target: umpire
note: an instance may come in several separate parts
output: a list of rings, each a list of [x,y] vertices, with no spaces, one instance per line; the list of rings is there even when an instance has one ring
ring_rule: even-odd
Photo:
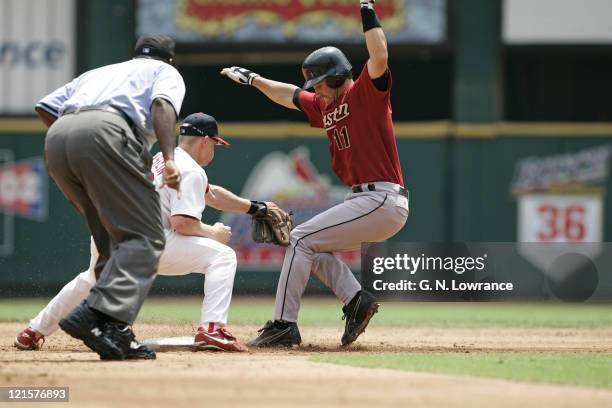
[[[104,360],[153,359],[156,354],[136,342],[131,327],[153,282],[165,241],[161,219],[159,198],[152,182],[150,146],[157,140],[165,161],[164,183],[172,188],[179,190],[180,174],[174,162],[175,132],[176,122],[185,93],[183,78],[174,67],[174,40],[163,35],[151,34],[139,37],[135,49],[135,57],[128,61],[99,68],[87,72],[43,98],[35,107],[39,117],[49,127],[45,143],[45,154],[47,169],[59,188],[86,220],[100,255],[95,268],[97,280],[87,299],[60,322],[60,327],[70,335],[81,340]]]

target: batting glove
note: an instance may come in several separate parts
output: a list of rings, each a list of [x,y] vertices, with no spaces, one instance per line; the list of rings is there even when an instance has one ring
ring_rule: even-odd
[[[243,85],[251,85],[254,79],[260,76],[260,75],[249,70],[241,67],[234,66],[230,68],[224,68],[221,72],[221,74],[226,76],[236,82]]]
[[[373,9],[373,8],[375,1],[376,0],[360,0],[361,9],[362,8],[366,8]]]

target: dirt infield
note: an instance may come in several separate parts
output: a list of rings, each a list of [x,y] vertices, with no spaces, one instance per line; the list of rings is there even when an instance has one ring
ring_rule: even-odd
[[[255,350],[247,354],[232,354],[205,352],[159,352],[157,361],[125,362],[101,362],[81,344],[61,333],[49,338],[41,352],[21,352],[12,347],[13,337],[24,325],[4,322],[0,327],[0,386],[69,386],[71,405],[92,407],[117,406],[177,407],[196,402],[198,406],[245,406],[256,407],[289,406],[309,407],[362,406],[429,406],[433,407],[466,406],[526,407],[557,406],[612,406],[612,392],[582,387],[542,385],[435,374],[414,373],[381,369],[366,369],[311,362],[307,358],[313,354],[346,351],[369,353],[409,351],[414,352],[448,351],[453,352],[480,351],[612,351],[612,329],[440,329],[372,328],[350,349],[338,348],[341,329],[305,327],[301,329],[304,345],[299,349],[276,351]],[[140,339],[165,336],[186,336],[194,331],[190,325],[141,325],[134,327]],[[236,327],[233,331],[241,339],[248,340],[255,332],[257,327]]]

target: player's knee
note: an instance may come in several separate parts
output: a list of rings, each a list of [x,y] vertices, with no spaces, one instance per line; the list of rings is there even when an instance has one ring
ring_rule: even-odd
[[[220,251],[216,254],[211,263],[210,259],[210,255],[207,255],[205,261],[206,263],[210,263],[213,265],[227,265],[232,267],[235,269],[237,266],[237,256],[234,250],[228,246],[224,245]]]
[[[309,227],[308,226],[308,221],[294,227],[291,231],[291,235],[294,236],[301,236],[305,235],[306,231]]]
[[[290,245],[295,246],[298,242],[299,241],[303,241],[304,236],[306,235],[305,228],[301,227],[305,224],[301,224],[296,227],[291,231],[290,236]]]
[[[230,252],[227,253],[228,267],[227,266],[228,274],[228,280],[233,280],[235,276],[237,268],[237,257],[235,251],[230,249]]]
[[[307,252],[313,252],[311,246],[313,242],[310,238],[310,233],[312,230],[309,226],[302,227],[302,224],[291,231],[290,240],[290,245],[297,250],[301,250]]]
[[[237,257],[235,251],[228,247],[216,254],[216,255],[212,261],[209,259],[207,260],[206,275],[216,280],[226,280],[228,279],[233,280],[237,269]]]
[[[233,249],[228,246],[226,246],[223,251],[222,256],[226,262],[234,266],[235,268],[237,265],[237,257],[236,253]]]

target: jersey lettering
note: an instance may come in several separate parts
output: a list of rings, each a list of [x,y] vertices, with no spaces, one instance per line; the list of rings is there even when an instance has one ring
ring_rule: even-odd
[[[330,130],[335,127],[336,123],[344,119],[349,116],[350,112],[349,111],[349,106],[347,102],[337,107],[333,111],[323,115],[323,120],[324,126],[326,130]]]

